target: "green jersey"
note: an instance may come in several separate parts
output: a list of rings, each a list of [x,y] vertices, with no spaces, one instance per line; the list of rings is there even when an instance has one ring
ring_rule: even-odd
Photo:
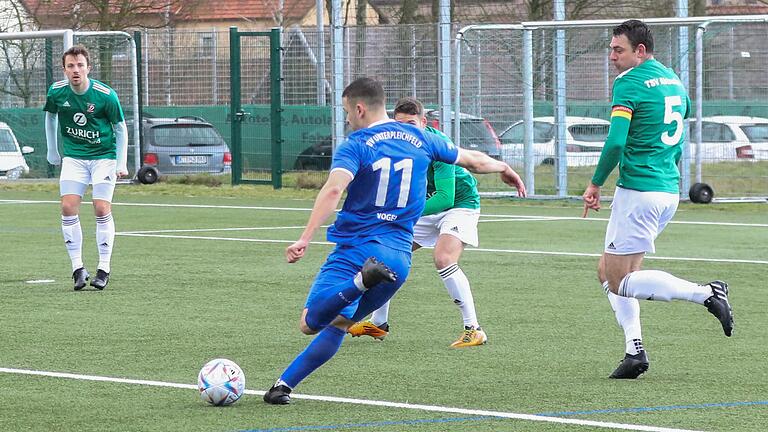
[[[453,208],[480,209],[480,197],[476,186],[477,182],[475,178],[462,167],[441,162],[433,161],[428,170],[427,177],[427,202],[423,215],[435,214]],[[448,142],[451,142],[450,138],[433,128],[427,126],[426,130],[436,134]],[[444,190],[448,187],[452,190]]]
[[[654,191],[679,193],[679,176],[678,163],[682,154],[682,146],[686,135],[684,119],[689,117],[691,105],[687,92],[677,75],[670,69],[653,59],[649,59],[639,65],[624,72],[615,79],[613,87],[612,116],[611,128],[621,128],[621,119],[629,120],[628,132],[619,161],[619,177],[616,186],[642,191]],[[606,164],[600,163],[595,175],[596,181],[604,181],[613,166],[605,173]]]
[[[105,159],[116,159],[116,143],[112,125],[124,121],[124,116],[116,92],[106,85],[94,79],[90,79],[89,88],[81,95],[74,92],[71,88],[68,80],[59,81],[51,85],[48,91],[46,103],[43,110],[57,115],[62,139],[63,156],[86,160]]]

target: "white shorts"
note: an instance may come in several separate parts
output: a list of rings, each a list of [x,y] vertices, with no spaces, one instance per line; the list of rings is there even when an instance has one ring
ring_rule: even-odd
[[[60,191],[61,195],[74,194],[83,196],[88,185],[93,184],[93,198],[109,201],[111,202],[117,178],[116,171],[116,160],[110,159],[84,160],[68,157],[64,157],[62,161],[60,180]]]
[[[605,253],[616,255],[626,255],[640,253],[655,253],[654,240],[663,230],[675,214],[679,201],[679,195],[663,192],[644,192],[617,187],[611,207],[612,211],[610,217],[605,238]]]
[[[414,242],[419,245],[425,247],[431,247],[435,245],[438,239],[439,235],[446,234],[455,236],[465,244],[478,247],[478,233],[477,226],[480,214],[479,209],[454,208],[436,214],[420,217],[414,227]]]

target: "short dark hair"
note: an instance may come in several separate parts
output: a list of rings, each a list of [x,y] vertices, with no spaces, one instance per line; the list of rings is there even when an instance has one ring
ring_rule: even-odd
[[[385,106],[386,100],[384,90],[380,82],[374,79],[367,77],[363,77],[355,80],[348,85],[344,90],[341,97],[345,97],[350,101],[362,101],[369,106]]]
[[[637,20],[627,20],[613,29],[613,36],[625,35],[631,44],[633,50],[636,50],[639,44],[644,44],[647,53],[653,53],[654,47],[654,40],[650,28],[644,22]]]
[[[90,65],[89,52],[84,46],[80,45],[74,45],[65,51],[62,56],[62,66],[66,66],[65,62],[67,56],[72,56],[77,57],[78,55],[82,55],[85,57],[87,65]]]
[[[395,105],[394,110],[394,115],[399,114],[416,115],[420,117],[424,117],[424,108],[422,103],[417,99],[413,97],[405,97],[398,100]]]

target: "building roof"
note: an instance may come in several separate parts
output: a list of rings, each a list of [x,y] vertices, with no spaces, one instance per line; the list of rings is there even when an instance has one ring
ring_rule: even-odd
[[[164,12],[167,5],[172,4],[170,13],[174,18],[179,19],[198,21],[219,21],[252,19],[257,20],[272,19],[278,6],[278,0],[202,0],[185,2],[169,0],[131,0],[140,13],[155,14]],[[76,4],[81,3],[77,0],[21,0],[24,5],[30,13],[40,16],[70,16]],[[288,20],[303,18],[315,5],[315,0],[283,0],[283,18]]]
[[[202,3],[211,3],[211,7],[207,7],[203,4],[198,8],[192,19],[203,20],[231,20],[252,19],[263,19],[272,18],[278,6],[278,0],[219,0],[215,1],[205,1]],[[283,0],[283,14],[284,19],[299,19],[304,17],[316,4],[316,0]]]

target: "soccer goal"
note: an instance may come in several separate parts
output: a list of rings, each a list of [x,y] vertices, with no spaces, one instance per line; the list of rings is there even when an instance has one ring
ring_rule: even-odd
[[[48,87],[54,82],[63,78],[60,59],[63,52],[74,44],[84,45],[91,54],[92,71],[90,76],[107,84],[117,92],[124,111],[129,131],[128,162],[129,171],[134,178],[141,165],[139,122],[139,100],[136,43],[130,34],[119,31],[76,31],[65,29],[0,33],[0,53],[6,60],[0,67],[0,79],[3,89],[0,93],[0,120],[11,127],[21,146],[33,147],[35,151],[25,156],[30,167],[29,177],[54,177],[57,173],[46,162],[46,144],[42,108],[45,102]]]

